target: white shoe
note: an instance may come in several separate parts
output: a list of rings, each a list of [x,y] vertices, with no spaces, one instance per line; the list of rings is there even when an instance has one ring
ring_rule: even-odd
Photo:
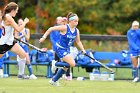
[[[29,79],[37,79],[37,77],[33,74],[32,73],[29,77]]]
[[[52,65],[51,69],[52,73],[56,73],[55,72],[57,68],[55,65],[56,62],[58,62],[54,60],[52,61]]]
[[[0,78],[3,78],[3,69],[0,69]]]
[[[52,81],[52,78],[49,82],[51,85],[56,86],[60,86],[58,82],[56,82]]]
[[[138,77],[134,78],[135,79],[131,82],[138,82],[139,80],[139,78]]]

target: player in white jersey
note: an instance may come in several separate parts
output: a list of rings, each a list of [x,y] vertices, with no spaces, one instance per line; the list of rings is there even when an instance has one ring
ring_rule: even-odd
[[[32,79],[37,79],[37,77],[33,74],[32,70],[32,66],[30,62],[29,52],[28,47],[27,45],[21,42],[18,42],[21,47],[23,48],[26,53],[26,60],[27,66],[29,73],[29,78]],[[15,32],[15,37],[21,40],[21,41],[28,42],[30,38],[30,30],[28,28],[24,28],[21,32]],[[21,19],[20,20],[19,18],[18,23],[19,26],[23,24],[24,21]],[[19,60],[19,56],[17,54],[17,62]]]
[[[23,79],[27,79],[29,78],[24,75],[24,71],[26,60],[26,54],[24,50],[22,48],[18,43],[14,42],[14,31],[16,31],[20,32],[25,26],[29,21],[29,19],[27,18],[25,18],[23,24],[19,26],[18,25],[14,20],[13,17],[15,17],[18,11],[18,9],[19,9],[17,4],[13,2],[9,2],[11,3],[7,4],[4,10],[4,14],[2,18],[2,32],[3,32],[1,37],[0,40],[0,59],[4,54],[4,53],[8,51],[9,50],[14,53],[18,55],[19,55],[20,59],[19,60],[20,64],[19,67],[18,78]]]

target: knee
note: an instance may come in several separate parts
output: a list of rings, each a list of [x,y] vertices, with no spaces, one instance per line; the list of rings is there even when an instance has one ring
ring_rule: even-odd
[[[26,60],[27,60],[26,54],[22,54],[17,56],[17,61]]]
[[[20,58],[26,58],[27,59],[26,53],[19,55]]]
[[[27,59],[25,58],[27,57],[21,58],[22,57],[17,57],[17,61],[19,62]]]

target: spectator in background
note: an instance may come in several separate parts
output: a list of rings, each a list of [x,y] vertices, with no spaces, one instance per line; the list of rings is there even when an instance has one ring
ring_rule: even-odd
[[[139,22],[137,21],[133,21],[132,26],[128,31],[127,33],[127,37],[128,41],[129,49],[130,54],[133,66],[132,71],[133,78],[133,82],[137,82],[139,80],[138,69],[139,65],[138,67],[139,63],[138,65],[138,58],[140,55],[140,35]]]
[[[29,21],[29,19],[27,18],[25,18],[23,24],[19,26],[18,25],[14,20],[13,17],[15,17],[17,13],[19,8],[17,4],[13,2],[10,2],[10,3],[6,5],[4,11],[4,16],[3,14],[2,20],[3,20],[1,24],[2,25],[4,29],[2,29],[3,31],[2,30],[3,34],[1,35],[0,42],[0,58],[9,50],[14,53],[18,55],[19,55],[20,59],[18,62],[20,63],[19,65],[18,78],[21,79],[28,79],[28,78],[25,74],[24,76],[24,71],[26,60],[26,54],[25,52],[18,43],[14,42],[14,31],[16,31],[20,32],[25,26]]]
[[[26,60],[27,66],[29,73],[29,79],[37,79],[37,77],[33,74],[32,70],[32,66],[30,62],[29,52],[28,47],[27,45],[21,42],[18,42],[21,47],[23,48],[26,53]],[[15,37],[21,40],[21,41],[28,42],[30,38],[30,30],[29,29],[24,27],[24,29],[23,30],[19,32],[15,32]],[[18,23],[19,26],[23,24],[24,21],[21,19],[20,20],[19,18]],[[17,62],[19,60],[19,56],[17,54]]]

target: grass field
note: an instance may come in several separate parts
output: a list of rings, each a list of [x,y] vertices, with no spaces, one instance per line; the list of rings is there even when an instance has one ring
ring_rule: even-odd
[[[33,66],[33,70],[34,74],[38,76],[38,79],[36,80],[18,80],[16,76],[11,76],[7,78],[0,78],[0,93],[139,93],[140,91],[140,83],[131,83],[131,80],[128,79],[132,79],[131,70],[130,68],[113,69],[116,71],[115,76],[116,81],[90,81],[88,77],[89,77],[89,73],[86,72],[85,69],[76,67],[73,71],[74,71],[73,76],[76,77],[85,77],[87,78],[83,81],[77,81],[75,77],[72,81],[70,81],[60,80],[60,87],[56,87],[49,84],[48,81],[51,79],[46,78],[46,66]],[[17,65],[11,65],[10,68],[10,73],[16,75],[18,70],[16,66]],[[28,74],[27,67],[25,73]],[[124,79],[126,80],[118,80],[119,78]],[[106,70],[102,68],[101,71],[105,71]],[[43,77],[40,77],[41,76]]]
[[[36,80],[18,80],[17,77],[11,76],[13,77],[4,78],[0,78],[0,93],[140,93],[140,83],[132,83],[129,81],[125,80],[105,81],[91,81],[88,79],[87,79],[83,81],[78,81],[75,79],[74,79],[71,81],[60,80],[60,84],[62,85],[58,87],[50,85],[48,82],[51,79],[47,79],[44,77],[40,77]]]

